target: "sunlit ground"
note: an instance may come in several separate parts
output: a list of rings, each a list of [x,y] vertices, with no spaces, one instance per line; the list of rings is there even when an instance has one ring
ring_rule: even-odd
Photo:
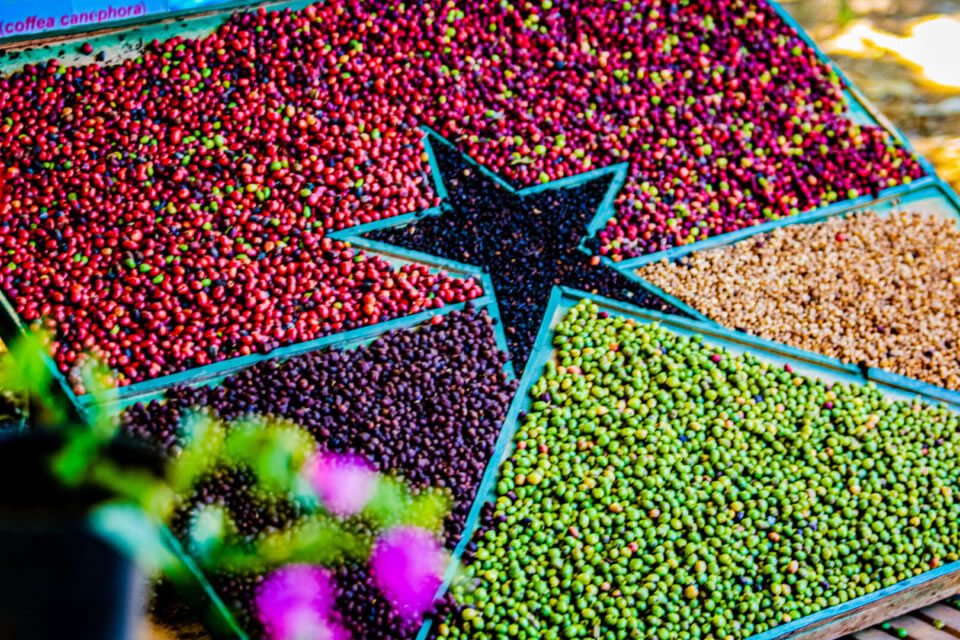
[[[794,0],[784,5],[807,29],[825,52],[837,62],[853,83],[911,139],[918,150],[933,162],[942,176],[960,190],[960,0],[909,0],[898,2],[890,0]]]

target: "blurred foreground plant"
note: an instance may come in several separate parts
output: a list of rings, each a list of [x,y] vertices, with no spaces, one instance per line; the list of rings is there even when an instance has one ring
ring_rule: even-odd
[[[23,394],[15,390],[0,386],[0,430],[20,425],[24,421],[26,414],[26,402]],[[4,344],[0,339],[0,371],[2,371],[5,365],[5,361],[11,357]]]
[[[116,391],[101,384],[109,372],[91,365],[85,372],[83,384],[94,400],[78,423],[66,395],[54,393],[56,382],[45,360],[45,337],[28,334],[11,346],[11,355],[0,369],[0,386],[28,393],[40,410],[41,428],[56,429],[64,444],[50,461],[50,471],[65,487],[96,486],[113,497],[91,510],[89,522],[97,532],[129,554],[148,572],[158,571],[182,587],[197,578],[175,549],[177,543],[166,528],[195,485],[218,469],[242,469],[254,474],[257,493],[297,503],[300,516],[283,529],[255,537],[241,536],[227,508],[217,504],[194,507],[186,538],[190,556],[206,570],[269,573],[257,597],[258,613],[270,637],[279,640],[316,640],[348,638],[333,614],[333,576],[326,568],[342,561],[362,562],[370,558],[375,583],[403,617],[418,618],[431,606],[448,558],[436,538],[450,506],[448,496],[433,490],[412,493],[401,482],[377,473],[360,457],[319,451],[310,433],[291,423],[253,416],[229,425],[198,410],[181,423],[186,445],[167,462],[164,473],[115,464],[109,446],[119,438],[111,405]],[[365,527],[350,526],[361,519]],[[369,535],[356,534],[357,530],[372,531]]]

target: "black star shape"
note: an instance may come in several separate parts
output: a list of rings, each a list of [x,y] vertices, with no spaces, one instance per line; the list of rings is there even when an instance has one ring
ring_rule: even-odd
[[[609,190],[613,174],[609,172],[577,186],[551,188],[521,196],[502,187],[446,144],[434,144],[433,149],[448,198],[441,215],[424,216],[404,226],[391,226],[364,233],[364,238],[484,268],[491,276],[514,365],[521,372],[529,356],[553,286],[564,285],[644,307],[681,315],[677,310],[579,248],[591,220]]]

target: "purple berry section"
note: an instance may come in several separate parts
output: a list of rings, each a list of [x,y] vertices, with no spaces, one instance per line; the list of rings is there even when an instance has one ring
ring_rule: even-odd
[[[227,421],[260,415],[287,419],[306,428],[325,451],[358,453],[380,471],[403,478],[412,488],[441,487],[450,493],[454,507],[444,526],[444,543],[451,550],[458,541],[517,384],[502,371],[508,356],[497,347],[493,319],[483,310],[448,313],[439,324],[428,323],[416,329],[390,331],[368,345],[349,350],[326,349],[280,362],[266,361],[231,376],[215,387],[177,387],[168,391],[164,401],[130,406],[120,417],[123,432],[147,440],[173,456],[185,443],[177,428],[188,414],[200,408]],[[284,501],[263,501],[250,493],[251,478],[244,470],[222,469],[204,479],[187,501],[188,505],[222,503],[232,512],[241,535],[252,535],[290,523],[298,514],[296,506]],[[344,566],[338,570],[338,600],[345,623],[356,638],[406,638],[420,625],[398,618],[379,594],[364,567]],[[259,631],[250,609],[259,576],[216,575],[212,578],[226,601],[253,632]],[[175,523],[175,531],[182,536],[189,518],[188,508]]]

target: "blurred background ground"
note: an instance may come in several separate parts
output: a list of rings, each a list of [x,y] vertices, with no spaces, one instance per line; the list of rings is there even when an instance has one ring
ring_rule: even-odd
[[[960,0],[786,0],[784,5],[808,31],[827,54],[833,58],[857,87],[909,137],[919,151],[931,160],[942,177],[960,190]]]

